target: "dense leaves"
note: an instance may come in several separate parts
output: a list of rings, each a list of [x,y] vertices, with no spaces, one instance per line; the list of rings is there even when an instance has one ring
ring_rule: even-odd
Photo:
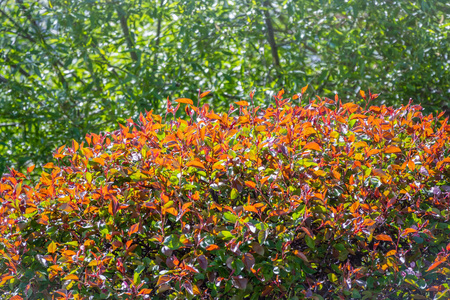
[[[441,299],[450,297],[449,276],[450,236],[450,125],[441,116],[423,115],[421,106],[410,103],[399,108],[369,105],[379,95],[360,93],[367,99],[364,107],[351,103],[342,104],[337,94],[334,99],[318,98],[303,105],[297,105],[304,96],[300,93],[288,99],[281,90],[274,98],[274,103],[266,111],[254,106],[254,92],[247,101],[240,101],[226,113],[216,113],[206,104],[194,107],[192,99],[169,100],[164,117],[148,112],[135,121],[128,119],[125,126],[111,133],[88,134],[83,142],[60,147],[54,154],[54,162],[44,165],[45,170],[36,184],[29,181],[30,175],[12,170],[1,179],[0,238],[0,290],[3,294],[32,299],[73,299],[102,298],[203,299],[245,298],[330,299],[335,297],[362,299]],[[178,109],[184,109],[188,117],[184,119],[174,117]]]
[[[229,104],[239,100],[253,88],[260,90],[286,89],[298,91],[309,82],[311,93],[331,97],[338,87],[346,102],[353,101],[359,90],[371,89],[383,93],[383,104],[400,106],[412,98],[431,112],[448,104],[449,82],[449,2],[440,0],[415,1],[391,0],[324,1],[320,0],[232,1],[200,0],[95,1],[89,0],[61,1],[2,0],[0,4],[0,132],[0,174],[5,170],[4,165],[23,171],[25,166],[50,160],[52,149],[73,139],[80,140],[86,133],[112,130],[127,117],[136,117],[146,109],[161,113],[165,97],[196,97],[197,86],[214,91],[204,99],[221,111],[226,111]],[[271,103],[268,95],[260,102]]]

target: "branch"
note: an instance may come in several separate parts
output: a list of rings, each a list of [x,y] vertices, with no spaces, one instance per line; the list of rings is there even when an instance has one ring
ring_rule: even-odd
[[[4,83],[8,83],[8,80],[7,79],[0,75],[0,82]]]
[[[159,48],[160,42],[161,29],[162,15],[162,11],[164,3],[164,0],[161,0],[158,15],[157,26],[157,30],[155,44],[155,52],[154,57],[153,70],[156,71],[157,67],[157,53]]]
[[[268,9],[269,5],[269,0],[268,2],[267,0],[263,2],[264,9],[265,21],[267,29],[268,41],[271,48],[273,62],[277,70],[281,69],[280,62],[277,47],[275,40],[273,27]]]
[[[14,25],[15,26],[23,32],[24,32],[24,37],[31,41],[31,42],[36,43],[36,40],[26,32],[25,31],[19,24],[4,11],[1,9],[0,8],[0,13],[3,15],[13,23]]]
[[[127,16],[126,16],[124,11],[119,7],[118,6],[117,10],[121,27],[125,38],[127,43],[128,48],[131,50],[130,52],[130,55],[133,61],[138,61],[138,57],[135,51],[130,49],[134,48],[133,42],[131,39],[129,30],[127,22]]]

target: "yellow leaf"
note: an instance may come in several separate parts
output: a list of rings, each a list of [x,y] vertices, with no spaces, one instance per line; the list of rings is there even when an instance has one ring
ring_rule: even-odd
[[[57,244],[56,243],[52,241],[49,245],[48,247],[48,251],[49,253],[53,253],[56,252],[57,246]]]
[[[176,99],[175,102],[187,104],[193,105],[193,101],[191,99],[185,98],[178,98],[180,99]]]
[[[392,256],[396,254],[398,252],[396,250],[392,250],[388,252],[387,251],[386,257]]]

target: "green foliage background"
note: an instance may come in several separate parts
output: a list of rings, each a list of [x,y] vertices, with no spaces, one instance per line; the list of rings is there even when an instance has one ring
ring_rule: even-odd
[[[58,145],[67,144],[73,139],[80,140],[86,133],[117,129],[117,124],[146,110],[161,111],[167,97],[196,97],[199,88],[214,91],[207,100],[218,110],[243,97],[256,87],[260,103],[272,101],[269,92],[285,88],[288,94],[310,83],[310,96],[318,95],[331,97],[338,91],[340,98],[356,102],[359,89],[382,92],[378,102],[394,105],[405,103],[411,98],[433,112],[448,104],[450,84],[449,48],[450,6],[449,1],[342,0],[332,1],[304,0],[264,1],[198,0],[119,1],[67,0],[38,1],[24,0],[0,0],[0,174],[9,166],[22,168],[28,164],[48,161],[52,150]]]

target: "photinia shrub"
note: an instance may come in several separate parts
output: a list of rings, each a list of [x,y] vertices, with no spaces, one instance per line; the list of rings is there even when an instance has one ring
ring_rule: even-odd
[[[2,177],[0,187],[0,292],[15,299],[250,299],[271,299],[275,297],[290,299],[442,299],[450,297],[450,222],[450,125],[439,116],[424,116],[419,105],[409,104],[396,109],[384,106],[368,106],[378,95],[361,93],[367,104],[365,108],[353,103],[342,104],[337,95],[334,100],[322,97],[298,107],[306,88],[287,100],[281,90],[275,97],[273,105],[264,110],[239,100],[227,113],[217,114],[206,104],[201,106],[186,98],[178,99],[176,108],[168,101],[167,114],[162,117],[149,112],[111,133],[86,135],[86,141],[57,149],[54,162],[46,164],[38,182],[32,183],[30,166],[25,175],[12,169]],[[174,118],[179,105],[185,106],[186,119]],[[199,102],[208,92],[199,95]]]

